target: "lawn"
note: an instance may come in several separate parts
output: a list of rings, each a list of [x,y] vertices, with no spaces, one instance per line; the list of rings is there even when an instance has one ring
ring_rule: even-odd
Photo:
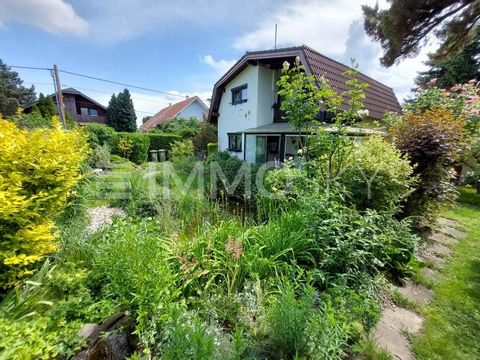
[[[480,201],[480,195],[476,195],[474,189],[461,188],[458,206],[446,212],[446,216],[461,222],[468,236],[457,245],[451,261],[444,268],[441,281],[434,287],[435,297],[425,313],[426,317],[423,333],[413,340],[413,348],[419,359],[480,359],[480,344],[479,340],[480,328]]]

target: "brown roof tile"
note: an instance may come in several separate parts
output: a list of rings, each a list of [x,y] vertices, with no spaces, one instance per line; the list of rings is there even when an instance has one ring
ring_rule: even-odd
[[[218,108],[222,94],[223,87],[227,83],[247,66],[249,61],[275,59],[291,59],[298,56],[306,68],[307,72],[312,73],[318,79],[323,75],[338,92],[349,90],[345,84],[346,78],[343,74],[349,67],[321,54],[307,46],[302,46],[271,50],[248,52],[215,84],[212,97],[212,106],[210,107],[209,118],[209,122],[216,122],[218,115]],[[366,97],[364,101],[365,108],[369,110],[370,117],[376,119],[381,119],[384,113],[389,111],[400,112],[401,108],[397,98],[391,88],[361,73],[358,78],[369,85],[365,90]],[[348,99],[345,98],[344,107],[346,107]]]

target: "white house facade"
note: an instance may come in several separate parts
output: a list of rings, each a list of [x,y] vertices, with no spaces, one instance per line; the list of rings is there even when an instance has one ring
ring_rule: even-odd
[[[332,86],[340,91],[344,90],[345,79],[343,73],[349,68],[326,57],[305,46],[284,49],[252,52],[247,52],[215,85],[208,120],[218,125],[218,143],[220,151],[226,150],[241,159],[254,163],[263,163],[273,161],[283,161],[287,158],[296,156],[302,142],[299,133],[293,129],[280,111],[280,100],[276,84],[280,76],[281,68],[284,61],[292,62],[299,57],[307,72],[318,77],[325,76],[330,82]],[[400,112],[400,106],[391,88],[361,74],[359,79],[370,84],[366,91],[365,106],[373,119],[381,119],[386,111]],[[318,115],[320,120],[325,120],[327,114],[324,112]]]

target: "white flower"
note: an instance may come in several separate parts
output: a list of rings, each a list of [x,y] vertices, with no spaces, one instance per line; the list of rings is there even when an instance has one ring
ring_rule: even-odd
[[[288,69],[290,67],[290,63],[288,61],[284,61],[283,63],[283,67],[284,69]]]
[[[303,156],[303,149],[298,149],[297,154],[301,156],[302,154]]]
[[[356,112],[358,116],[363,117],[368,117],[369,115],[369,110],[367,109],[361,109],[363,110],[359,110]]]

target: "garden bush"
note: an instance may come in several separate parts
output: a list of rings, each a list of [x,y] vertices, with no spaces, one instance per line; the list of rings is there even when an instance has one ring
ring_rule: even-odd
[[[93,149],[92,153],[90,155],[89,160],[89,164],[91,167],[103,169],[107,169],[110,165],[110,148],[105,144],[102,146],[96,145]]]
[[[414,169],[413,173],[417,179],[414,190],[407,200],[402,213],[406,216],[416,216],[416,226],[421,230],[429,226],[442,204],[453,201],[455,197],[455,191],[452,181],[452,168],[459,156],[464,144],[464,130],[465,122],[463,118],[455,116],[449,109],[436,108],[420,113],[406,113],[401,121],[394,125],[389,131],[388,137],[402,153],[408,157]]]
[[[196,117],[192,117],[188,118],[175,118],[167,121],[167,122],[157,125],[156,130],[165,133],[170,133],[179,135],[182,138],[190,138],[195,135],[198,131],[200,127],[200,123]]]
[[[45,256],[54,252],[57,248],[55,241],[58,235],[54,230],[54,221],[64,208],[68,197],[72,194],[73,188],[80,178],[80,167],[87,155],[87,145],[85,137],[77,131],[62,131],[57,118],[55,129],[37,129],[30,132],[18,129],[13,123],[0,119],[0,231],[2,238],[0,249],[0,287],[7,288],[15,285],[22,279],[33,273],[35,264]]]
[[[192,139],[195,149],[195,154],[199,157],[204,158],[207,154],[207,148],[209,143],[213,143],[217,141],[217,130],[215,126],[205,121],[201,122],[198,131],[193,135]]]
[[[87,133],[88,139],[89,144],[91,148],[95,148],[95,146],[103,146],[105,145],[109,147],[110,151],[113,151],[116,147],[117,140],[116,133],[114,129],[108,126],[99,124],[86,124],[82,129]]]
[[[208,155],[212,155],[217,152],[218,152],[218,143],[214,142],[215,143],[208,143],[207,146],[207,151]]]
[[[341,176],[340,182],[342,182],[350,196],[350,200],[360,209],[375,209],[380,211],[393,210],[410,194],[412,185],[415,179],[412,176],[413,170],[406,156],[401,154],[399,150],[378,136],[373,136],[355,147],[352,156],[352,162],[345,172]]]
[[[148,152],[150,145],[150,139],[148,135],[142,133],[138,133],[119,132],[117,135],[117,154],[127,158],[131,161],[137,164],[141,164],[147,161],[148,157]],[[120,144],[125,143],[123,150]]]

